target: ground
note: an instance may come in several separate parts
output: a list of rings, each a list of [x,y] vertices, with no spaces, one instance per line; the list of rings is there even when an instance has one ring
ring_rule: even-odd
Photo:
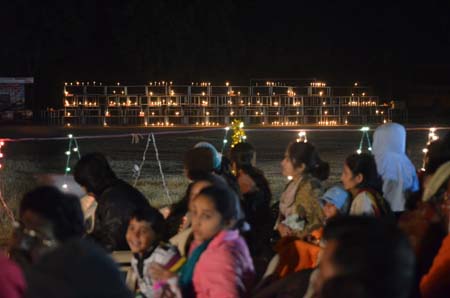
[[[159,207],[178,200],[186,189],[187,181],[182,174],[182,161],[184,152],[198,142],[207,140],[221,150],[225,131],[221,129],[209,131],[197,129],[192,132],[185,128],[172,128],[171,130],[134,128],[103,128],[95,127],[71,128],[32,126],[1,126],[0,131],[0,138],[46,137],[50,136],[65,137],[69,132],[76,136],[91,136],[142,133],[143,137],[138,144],[132,144],[132,136],[78,139],[79,149],[82,154],[95,151],[104,153],[111,162],[112,167],[119,177],[133,183],[133,166],[141,162],[146,143],[147,134],[152,131],[157,132],[155,136],[163,171],[170,191],[170,202],[166,196],[163,188],[153,145],[150,145],[137,187],[146,195],[152,205]],[[37,185],[38,178],[45,174],[64,174],[67,156],[68,140],[64,138],[60,140],[38,140],[6,141],[3,149],[4,157],[2,161],[3,167],[0,171],[0,189],[9,207],[16,213],[19,200],[28,191]],[[278,198],[287,180],[280,175],[280,162],[287,144],[296,139],[299,128],[259,128],[255,129],[247,129],[247,141],[253,144],[257,151],[257,164],[265,173],[272,187],[275,199]],[[314,127],[307,132],[308,141],[314,144],[319,150],[322,159],[330,163],[331,173],[326,185],[328,186],[339,181],[343,161],[346,156],[357,150],[362,134],[357,127],[344,127],[327,129]],[[420,168],[423,154],[422,149],[427,141],[428,127],[412,128],[408,131],[408,153],[415,166]],[[0,235],[6,238],[10,225],[3,208],[0,208]],[[71,155],[71,167],[78,161],[76,154]],[[437,130],[442,137],[449,129]],[[366,142],[363,147],[367,148]]]

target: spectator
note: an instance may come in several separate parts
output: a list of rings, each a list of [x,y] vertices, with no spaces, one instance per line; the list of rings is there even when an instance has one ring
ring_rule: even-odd
[[[284,157],[281,163],[282,175],[292,179],[287,185],[281,196],[279,206],[279,215],[275,226],[282,237],[287,236],[296,236],[301,238],[309,233],[313,230],[322,226],[324,222],[324,215],[318,199],[323,193],[323,189],[320,180],[327,180],[329,173],[329,164],[321,160],[315,147],[309,143],[297,142],[289,144]]]
[[[220,176],[213,174],[208,174],[203,178],[191,183],[188,188],[183,202],[186,209],[179,208],[174,210],[174,213],[169,216],[167,220],[167,223],[171,231],[175,230],[175,234],[171,233],[170,243],[177,246],[181,254],[185,256],[189,249],[189,246],[192,239],[191,217],[188,211],[188,207],[191,201],[205,188],[211,186],[215,186],[224,188],[228,187],[226,182]],[[178,205],[180,206],[181,201]]]
[[[375,130],[374,137],[373,148],[372,153],[374,154],[378,172],[381,176],[383,181],[382,192],[385,198],[390,205],[392,211],[398,215],[405,210],[406,199],[410,193],[419,191],[419,184],[415,168],[405,153],[406,141],[406,131],[404,127],[397,123],[388,123],[380,126]]]
[[[157,248],[160,242],[166,240],[166,227],[164,219],[161,213],[157,210],[151,207],[148,208],[136,210],[131,216],[126,235],[126,239],[133,255],[131,262],[135,280],[137,280],[138,290],[141,296],[149,298],[154,297],[153,289],[154,283],[148,274],[149,267],[151,263],[160,261],[160,254],[158,254],[159,250]]]
[[[229,159],[225,156],[218,152],[216,148],[211,144],[207,142],[200,142],[193,146],[196,148],[204,148],[210,150],[213,160],[213,173],[214,173],[222,177],[226,181],[230,188],[234,190],[240,196],[239,188],[239,184],[238,186],[236,178],[232,173],[231,163]]]
[[[31,270],[27,277],[28,285],[26,298],[57,298],[61,297],[70,298],[132,298],[131,293],[126,286],[116,265],[112,259],[99,247],[94,243],[85,239],[72,239],[62,245],[43,257]]]
[[[104,155],[97,153],[92,153],[83,156],[75,166],[74,177],[79,184],[86,189],[86,192],[94,195],[98,205],[95,211],[95,222],[93,230],[90,236],[103,247],[109,251],[129,249],[125,236],[130,216],[136,209],[145,208],[149,207],[149,203],[143,194],[133,187],[124,181],[116,177]]]
[[[262,171],[255,167],[256,153],[252,145],[248,143],[238,143],[230,150],[230,158],[234,174],[236,175],[242,197],[242,204],[246,218],[251,227],[250,231],[244,235],[249,246],[254,262],[256,271],[258,276],[263,273],[270,259],[273,255],[273,250],[271,249],[270,238],[272,234],[272,229],[275,220],[272,216],[270,205],[272,199],[272,195],[269,184]]]
[[[247,247],[244,240],[239,234],[239,230],[243,225],[243,215],[240,210],[239,199],[233,191],[212,186],[204,189],[200,193],[190,204],[190,211],[192,215],[192,224],[194,240],[191,246],[188,260],[181,272],[179,283],[184,297],[241,297],[249,292],[254,276],[254,271],[252,261]],[[164,279],[170,276],[161,266],[155,265],[151,267],[152,277],[156,279]]]
[[[385,216],[391,212],[388,204],[381,195],[382,181],[378,173],[375,161],[372,155],[366,154],[362,154],[353,154],[347,157],[345,161],[341,178],[344,188],[352,194],[352,201],[350,209],[350,215],[356,215]]]
[[[19,221],[15,222],[15,229],[11,241],[9,250],[12,258],[25,269],[30,265],[36,263],[42,256],[68,240],[72,238],[79,238],[83,236],[85,231],[84,220],[79,199],[72,195],[66,194],[54,187],[44,186],[35,189],[26,194],[20,202],[19,213]]]
[[[358,277],[358,283],[371,297],[402,298],[410,297],[414,276],[414,255],[407,239],[392,222],[385,222],[373,217],[337,217],[327,224],[324,233],[324,237],[327,241],[319,268],[317,279],[314,282],[315,293],[320,294],[324,288],[324,284],[334,278],[345,276]]]

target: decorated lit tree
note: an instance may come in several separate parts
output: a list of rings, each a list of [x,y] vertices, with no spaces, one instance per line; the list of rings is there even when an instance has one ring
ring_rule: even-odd
[[[237,144],[245,141],[247,137],[246,136],[244,129],[244,123],[241,121],[236,119],[232,121],[231,128],[233,131],[231,148],[232,146],[232,148]]]

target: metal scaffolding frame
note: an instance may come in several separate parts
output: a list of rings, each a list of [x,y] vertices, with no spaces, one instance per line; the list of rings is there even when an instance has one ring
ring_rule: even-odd
[[[206,126],[227,125],[234,119],[241,119],[245,124],[264,125],[292,125],[309,124],[316,125],[377,124],[390,121],[392,108],[390,104],[380,103],[379,98],[369,94],[371,88],[358,86],[346,87],[330,87],[321,82],[314,82],[307,86],[287,86],[282,83],[269,81],[264,84],[257,84],[250,86],[233,86],[228,83],[222,86],[214,86],[209,83],[193,83],[189,85],[174,85],[170,82],[152,82],[147,85],[106,85],[83,83],[66,83],[64,87],[63,109],[50,113],[52,123],[71,125],[95,124],[102,125],[141,125],[150,126],[201,125]]]

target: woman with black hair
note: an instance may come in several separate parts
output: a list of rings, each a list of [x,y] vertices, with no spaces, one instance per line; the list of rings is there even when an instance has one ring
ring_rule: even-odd
[[[125,238],[127,227],[131,214],[137,209],[149,207],[149,203],[143,194],[126,182],[116,177],[104,155],[100,153],[91,153],[82,157],[76,165],[74,171],[74,177],[76,182],[86,189],[86,193],[93,193],[98,204],[95,214],[95,220],[93,232],[89,235],[108,251],[121,250],[128,250],[129,248]]]
[[[312,231],[323,226],[325,219],[319,199],[323,193],[322,181],[327,179],[329,174],[329,164],[321,160],[317,150],[312,144],[304,142],[293,142],[288,145],[284,158],[281,163],[282,175],[291,179],[281,196],[279,207],[279,216],[275,227],[282,237],[289,236],[295,236],[301,238],[307,235]]]
[[[349,214],[352,215],[360,215],[383,216],[391,213],[389,205],[382,196],[382,187],[383,183],[381,178],[377,171],[377,167],[373,155],[362,153],[364,154],[353,154],[347,157],[344,165],[341,180],[345,189],[351,193],[353,198]]]

